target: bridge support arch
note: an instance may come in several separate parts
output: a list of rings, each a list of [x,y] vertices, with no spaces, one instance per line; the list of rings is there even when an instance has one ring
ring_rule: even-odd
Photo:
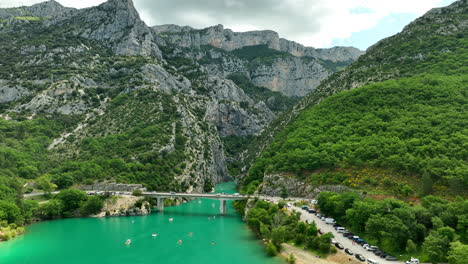
[[[220,199],[220,214],[224,215],[226,212],[226,200],[224,199]]]
[[[158,211],[162,212],[163,210],[164,212],[164,198],[158,197],[157,200],[157,207]]]

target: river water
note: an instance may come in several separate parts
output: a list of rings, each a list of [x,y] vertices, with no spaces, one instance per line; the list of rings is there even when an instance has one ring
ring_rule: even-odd
[[[278,264],[283,263],[280,259],[266,257],[263,248],[244,224],[229,201],[227,205],[227,214],[223,216],[219,215],[219,200],[199,199],[175,207],[166,207],[163,213],[154,213],[148,216],[68,219],[42,222],[28,226],[26,234],[7,242],[0,243],[0,264],[80,264],[107,263],[118,264],[122,263],[135,264],[159,263],[170,264],[208,264],[213,263],[232,264]],[[235,185],[231,183],[224,183],[216,187],[216,192],[235,193]],[[131,245],[124,245],[127,238],[132,240]],[[171,223],[168,218],[174,218]],[[151,235],[157,233],[156,238]]]

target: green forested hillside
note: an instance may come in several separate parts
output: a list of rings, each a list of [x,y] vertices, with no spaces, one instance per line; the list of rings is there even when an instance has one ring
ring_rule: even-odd
[[[422,75],[416,77],[382,82],[335,95],[328,98],[318,105],[310,108],[301,113],[297,120],[276,136],[275,141],[255,164],[250,171],[248,180],[261,179],[264,172],[294,172],[299,175],[326,168],[330,169],[360,166],[392,169],[399,174],[429,175],[432,181],[449,185],[452,191],[463,192],[468,186],[468,165],[466,161],[468,156],[468,114],[466,107],[468,103],[467,92],[468,78],[463,76]],[[346,177],[341,181],[349,185]]]
[[[458,1],[447,7],[433,10],[410,24],[400,33],[377,43],[345,70],[334,74],[322,82],[320,86],[299,103],[293,110],[279,117],[264,134],[253,150],[264,147],[261,157],[255,160],[245,180],[245,184],[262,179],[264,172],[291,172],[303,177],[318,171],[332,176],[328,177],[314,176],[310,181],[317,184],[333,184],[342,183],[356,188],[356,182],[350,182],[362,174],[370,177],[365,184],[374,188],[385,183],[376,181],[384,175],[401,175],[400,179],[408,179],[420,189],[419,181],[424,178],[426,185],[424,193],[429,193],[434,183],[439,187],[439,191],[448,193],[448,188],[456,192],[465,194],[468,182],[466,113],[467,95],[468,28],[466,24],[468,7],[465,1]],[[387,181],[385,188],[393,185]],[[352,92],[342,92],[353,88]],[[251,154],[246,157],[256,156]]]

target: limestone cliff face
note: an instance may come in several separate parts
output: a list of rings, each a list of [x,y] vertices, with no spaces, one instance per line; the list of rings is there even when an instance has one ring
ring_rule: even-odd
[[[271,49],[279,51],[283,51],[295,56],[308,56],[336,62],[341,61],[355,60],[365,52],[352,47],[336,47],[329,49],[317,49],[310,47],[306,47],[298,43],[284,39],[279,37],[278,33],[270,30],[239,32],[234,32],[229,29],[224,29],[223,25],[218,25],[199,30],[194,29],[186,26],[168,25],[152,26],[153,31],[162,37],[167,43],[174,44],[187,48],[208,45],[225,50],[230,51],[248,46],[261,45],[266,45]]]
[[[161,53],[154,40],[152,32],[140,18],[131,0],[110,0],[98,6],[69,12],[64,16],[60,16],[55,19],[48,21],[48,25],[72,27],[75,35],[88,39],[106,42],[116,54],[125,55],[136,55],[161,57]]]
[[[156,40],[160,46],[175,48],[178,55],[184,54],[201,61],[210,72],[225,77],[233,73],[242,73],[248,76],[252,82],[259,86],[280,92],[284,95],[292,97],[300,97],[304,96],[316,88],[321,81],[339,68],[332,68],[328,66],[334,64],[344,66],[357,59],[363,52],[357,49],[349,47],[336,47],[329,49],[314,49],[279,37],[278,33],[269,30],[244,32],[235,32],[220,25],[199,30],[187,26],[183,27],[173,25],[152,26],[153,32],[157,35]],[[277,53],[265,53],[266,57],[254,58],[254,47],[259,47],[258,54],[271,50]],[[243,56],[244,49],[249,53]],[[188,53],[186,49],[192,50]]]

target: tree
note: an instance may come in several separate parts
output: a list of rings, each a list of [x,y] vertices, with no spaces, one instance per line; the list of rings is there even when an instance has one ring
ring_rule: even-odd
[[[288,191],[284,185],[283,184],[281,191],[281,198],[285,199],[287,198],[289,194],[288,195]]]
[[[423,244],[423,248],[428,255],[431,262],[434,263],[441,262],[445,262],[447,257],[447,253],[450,247],[450,242],[449,237],[445,236],[444,234],[446,230],[441,230],[442,232],[437,231],[433,230],[426,238]]]
[[[285,243],[286,233],[286,229],[283,225],[272,230],[271,234],[272,240],[272,241],[277,248],[281,248],[281,245],[284,241]]]
[[[97,196],[93,196],[89,198],[88,199],[87,201],[83,203],[82,207],[80,208],[81,214],[85,216],[99,213],[103,207],[104,205],[104,203],[101,197]]]
[[[462,244],[461,242],[457,241],[450,244],[450,251],[448,252],[448,256],[447,258],[449,263],[452,264],[465,264],[468,259],[468,245]]]
[[[24,220],[25,223],[31,223],[33,219],[33,218],[37,213],[38,207],[39,209],[39,204],[37,201],[31,200],[24,200],[22,203],[22,213]]]
[[[63,189],[68,188],[73,185],[74,181],[74,179],[72,175],[68,173],[66,173],[62,174],[54,175],[52,181],[56,184],[58,188]]]
[[[287,263],[290,264],[295,264],[296,262],[296,257],[291,253],[290,253],[287,259]]]
[[[87,196],[85,192],[75,189],[68,189],[60,191],[55,198],[58,199],[62,201],[64,206],[63,211],[65,212],[72,213],[77,209],[80,207],[82,202],[87,200]]]
[[[395,246],[400,248],[394,248],[398,250],[403,249],[408,239],[409,235],[409,230],[407,226],[401,221],[401,219],[394,215],[380,215],[372,215],[369,219],[366,224],[366,232],[374,238],[380,242],[382,242],[386,239],[392,242]]]
[[[19,225],[22,224],[22,217],[21,212],[17,205],[8,201],[0,200],[0,221],[5,220],[9,223],[14,223]]]
[[[38,189],[43,190],[45,193],[45,195],[50,197],[51,192],[58,186],[54,184],[45,176],[43,176],[39,178],[36,181]]]
[[[270,241],[266,246],[266,253],[267,255],[272,257],[277,255],[278,253],[278,251],[275,245]]]
[[[142,191],[139,189],[137,189],[133,191],[132,194],[132,195],[137,196],[141,196],[142,195]]]
[[[262,238],[270,239],[271,235],[271,233],[267,225],[264,224],[260,222],[260,233]]]
[[[427,171],[425,171],[422,176],[422,184],[423,182],[422,189],[423,195],[427,195],[431,193],[432,191],[433,182],[430,175]]]
[[[404,197],[408,197],[413,193],[413,189],[408,185],[406,184],[401,187],[400,192]]]
[[[409,238],[406,244],[406,248],[405,249],[408,254],[412,254],[416,252],[417,251],[417,247],[415,243],[410,239]]]
[[[38,216],[43,219],[51,219],[56,218],[62,215],[64,207],[64,204],[62,200],[55,199],[51,199],[46,203],[41,204],[38,209],[37,212]]]

